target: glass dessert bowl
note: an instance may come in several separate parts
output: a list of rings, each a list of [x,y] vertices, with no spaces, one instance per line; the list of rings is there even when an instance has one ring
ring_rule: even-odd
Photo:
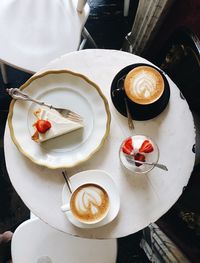
[[[119,153],[119,157],[121,162],[124,167],[133,172],[137,174],[140,173],[147,173],[153,169],[157,163],[159,159],[159,150],[157,145],[150,137],[143,135],[135,135],[127,138],[123,141],[120,147]],[[153,163],[155,164],[147,164],[144,162]]]

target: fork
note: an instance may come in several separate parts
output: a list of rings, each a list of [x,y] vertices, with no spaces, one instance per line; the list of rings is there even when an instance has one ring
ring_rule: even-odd
[[[16,88],[9,88],[11,89],[6,89],[7,92],[13,99],[27,101],[31,101],[42,106],[45,106],[51,109],[53,109],[60,113],[63,117],[75,122],[82,122],[83,120],[83,118],[81,116],[74,112],[68,109],[58,108],[44,102],[39,101],[30,97],[30,96]]]
[[[125,154],[125,156],[128,162],[132,163],[136,163],[143,164],[152,165],[163,170],[168,171],[168,169],[165,165],[158,163],[153,162],[149,162],[145,161],[145,162],[137,160],[136,161],[132,155],[129,155]]]

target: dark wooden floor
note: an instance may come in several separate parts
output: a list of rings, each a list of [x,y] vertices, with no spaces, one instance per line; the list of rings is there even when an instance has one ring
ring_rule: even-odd
[[[90,15],[86,25],[86,26],[96,42],[99,48],[114,49],[120,49],[122,46],[123,40],[125,36],[131,29],[137,4],[137,1],[131,1],[130,10],[130,16],[125,18],[123,15],[123,0],[88,0],[91,10]],[[5,92],[5,88],[0,75],[0,161],[0,233],[9,230],[14,231],[19,224],[30,217],[30,212],[13,188],[8,177],[6,169],[4,157],[3,142],[4,131],[10,99]],[[140,249],[139,244],[141,234],[140,232],[133,235],[118,239],[118,252],[117,263],[131,263],[133,262],[140,263],[148,262],[142,250]],[[8,76],[9,82],[8,87],[20,87],[31,75],[14,69],[10,67],[7,67]],[[0,263],[3,263],[5,258],[5,252],[6,248],[0,245]],[[10,248],[8,245],[7,250],[8,257]]]

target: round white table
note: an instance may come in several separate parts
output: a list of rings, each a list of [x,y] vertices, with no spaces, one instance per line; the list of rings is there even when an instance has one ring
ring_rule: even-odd
[[[134,175],[125,170],[120,164],[118,153],[119,147],[123,139],[130,135],[127,123],[127,119],[117,112],[111,101],[110,94],[111,83],[115,75],[124,67],[130,64],[137,63],[151,63],[146,60],[133,54],[112,50],[91,50],[91,49],[71,53],[63,56],[53,61],[43,69],[68,69],[85,75],[90,79],[98,84],[107,98],[110,107],[111,115],[111,127],[109,135],[103,147],[87,162],[77,167],[67,170],[70,176],[80,171],[91,169],[99,169],[104,170],[111,174],[112,178],[115,182],[119,192],[121,204],[118,216],[110,223],[99,228],[89,229],[80,229],[71,224],[60,209],[62,203],[61,196],[64,180],[61,174],[61,170],[52,170],[34,164],[20,153],[15,146],[10,137],[8,126],[6,126],[4,143],[5,145],[5,155],[7,168],[12,184],[24,202],[34,214],[48,224],[61,231],[78,236],[92,238],[116,238],[128,235],[136,232],[144,228],[161,217],[177,200],[180,196],[190,177],[193,167],[196,155],[192,152],[192,148],[195,143],[195,132],[193,118],[186,101],[180,97],[180,91],[172,81],[167,77],[170,86],[171,94],[168,106],[160,115],[153,119],[146,121],[135,121],[135,129],[132,134],[144,134],[149,136],[157,142],[160,150],[160,157],[159,162],[165,164],[169,170],[168,172],[155,168],[146,175]]]

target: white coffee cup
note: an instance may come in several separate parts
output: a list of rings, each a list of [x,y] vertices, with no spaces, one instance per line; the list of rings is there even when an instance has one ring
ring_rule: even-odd
[[[75,219],[82,223],[87,224],[93,224],[97,223],[101,221],[105,218],[109,211],[110,205],[109,196],[107,192],[101,185],[94,183],[86,183],[77,187],[72,193],[69,199],[69,202],[60,207],[63,212],[67,212],[70,211]]]

